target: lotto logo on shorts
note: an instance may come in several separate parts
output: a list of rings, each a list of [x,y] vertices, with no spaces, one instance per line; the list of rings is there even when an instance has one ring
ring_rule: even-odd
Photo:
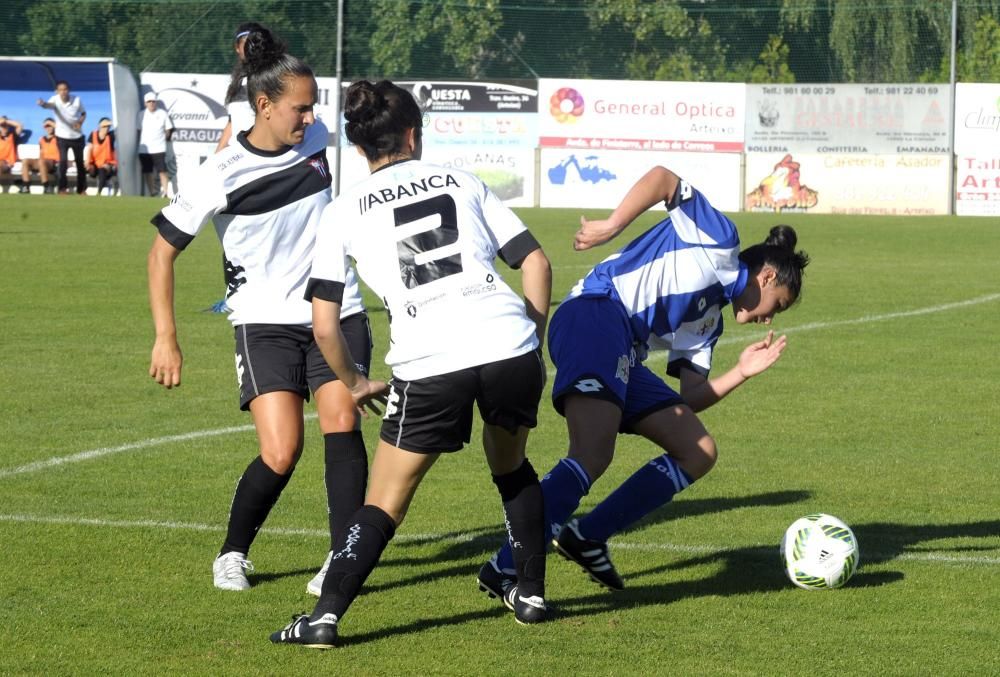
[[[629,380],[630,359],[628,355],[621,355],[618,359],[616,371],[616,377],[625,384],[627,385]]]
[[[576,382],[573,387],[579,391],[584,393],[599,392],[605,387],[598,380],[591,378],[587,379],[582,379]]]

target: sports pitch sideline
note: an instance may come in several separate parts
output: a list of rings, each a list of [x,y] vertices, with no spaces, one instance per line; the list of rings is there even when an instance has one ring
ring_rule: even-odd
[[[549,558],[548,599],[558,612],[552,623],[526,629],[475,589],[474,574],[503,537],[499,504],[476,438],[464,452],[442,458],[423,484],[404,526],[341,627],[343,646],[322,654],[269,645],[267,634],[313,604],[303,588],[326,552],[321,437],[311,421],[300,467],[250,553],[257,569],[250,592],[231,595],[211,588],[210,563],[222,539],[232,488],[256,449],[250,419],[235,409],[231,330],[223,317],[202,311],[222,295],[218,242],[207,229],[178,260],[177,318],[185,361],[184,385],[168,393],[146,376],[152,337],[145,292],[145,256],[154,232],[148,221],[160,203],[150,200],[1,195],[0,205],[0,490],[1,622],[7,636],[0,647],[0,674],[66,673],[291,674],[349,670],[357,674],[495,674],[497,666],[540,673],[647,674],[1000,674],[1000,466],[995,457],[1000,428],[995,351],[1000,303],[1000,230],[991,219],[734,215],[745,245],[760,240],[773,222],[791,222],[811,257],[801,303],[776,319],[775,329],[790,336],[781,362],[702,415],[721,448],[716,469],[642,524],[612,541],[612,553],[628,587],[612,596],[558,557]],[[818,510],[836,515],[853,527],[862,549],[860,570],[844,589],[816,594],[795,589],[784,577],[776,552],[782,532],[796,517]],[[553,262],[555,301],[595,262],[655,220],[649,214],[609,247],[577,254],[569,247],[580,213],[569,210],[520,210]],[[529,451],[538,470],[548,469],[565,451],[563,422],[544,400]],[[656,452],[628,437],[581,510],[589,508]],[[725,370],[762,329],[729,324],[714,361]],[[370,298],[376,346],[375,375],[385,375],[386,316]],[[378,420],[363,427],[370,449],[376,444]],[[500,272],[517,287],[517,275],[500,265]]]

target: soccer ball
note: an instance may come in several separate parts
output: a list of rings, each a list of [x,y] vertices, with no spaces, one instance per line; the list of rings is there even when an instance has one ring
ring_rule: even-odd
[[[807,590],[817,590],[839,588],[849,580],[856,570],[860,555],[857,541],[853,532],[845,523],[833,516],[821,513],[808,515],[798,519],[789,526],[783,537],[780,550],[786,573],[793,584]]]

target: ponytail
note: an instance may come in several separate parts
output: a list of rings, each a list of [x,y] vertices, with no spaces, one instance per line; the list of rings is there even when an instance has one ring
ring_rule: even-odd
[[[761,243],[753,245],[743,250],[739,255],[739,259],[748,266],[751,274],[756,274],[765,264],[776,270],[776,283],[788,288],[794,298],[798,299],[801,289],[804,268],[809,264],[810,258],[803,250],[796,251],[797,237],[795,230],[786,224],[772,227],[766,239]]]

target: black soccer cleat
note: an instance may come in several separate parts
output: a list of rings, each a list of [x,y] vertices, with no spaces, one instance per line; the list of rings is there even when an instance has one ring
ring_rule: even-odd
[[[310,648],[323,649],[334,648],[337,637],[337,617],[333,614],[327,613],[315,621],[310,621],[310,616],[306,614],[300,614],[293,616],[292,621],[282,629],[271,634],[269,639],[274,643],[297,644]]]
[[[486,593],[489,598],[498,598],[502,601],[508,588],[516,583],[516,577],[505,573],[500,568],[497,563],[497,558],[495,554],[491,559],[482,566],[478,575],[477,580],[479,586],[479,590]]]
[[[507,587],[502,598],[506,607],[514,612],[515,620],[522,625],[534,624],[546,621],[547,609],[543,598],[539,596],[523,597],[518,594],[518,586],[514,584]]]
[[[623,581],[610,560],[608,546],[603,542],[586,539],[579,533],[578,522],[575,518],[562,527],[558,536],[553,539],[552,543],[557,552],[565,558],[581,566],[591,579],[611,590],[621,590],[625,587]]]

